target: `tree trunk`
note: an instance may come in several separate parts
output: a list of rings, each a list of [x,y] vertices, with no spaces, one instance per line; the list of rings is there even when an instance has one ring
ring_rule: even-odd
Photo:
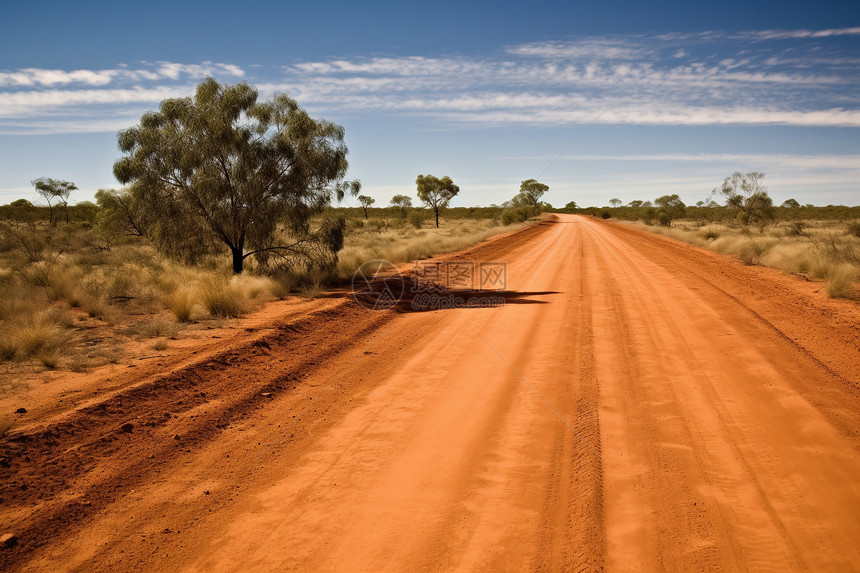
[[[435,216],[435,220],[436,228],[439,228],[439,211],[438,209],[434,209]]]
[[[243,271],[243,267],[244,257],[242,248],[237,248],[231,247],[231,251],[233,260],[233,272],[236,274],[241,274]]]

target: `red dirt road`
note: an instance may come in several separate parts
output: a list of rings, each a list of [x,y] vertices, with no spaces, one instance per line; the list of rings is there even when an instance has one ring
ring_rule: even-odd
[[[0,550],[3,570],[156,571],[366,571],[389,570],[829,571],[860,569],[860,308],[853,302],[827,300],[818,285],[629,228],[572,215],[556,219],[446,258],[508,263],[506,305],[496,308],[366,311],[346,298],[300,319],[276,322],[259,338],[240,342],[196,363],[120,382],[117,391],[71,411],[43,416],[0,440],[0,454],[11,467],[0,469],[0,528],[18,534],[18,546]]]

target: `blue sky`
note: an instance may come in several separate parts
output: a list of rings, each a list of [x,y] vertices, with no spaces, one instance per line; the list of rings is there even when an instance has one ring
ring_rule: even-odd
[[[769,191],[778,203],[789,197],[813,204],[860,204],[860,12],[855,3],[723,2],[709,7],[687,2],[618,2],[472,3],[434,2],[417,7],[394,2],[336,3],[246,2],[55,3],[34,1],[5,7],[0,29],[0,204],[22,197],[36,199],[30,181],[42,175],[75,181],[81,189],[72,199],[91,199],[97,188],[118,186],[110,169],[117,158],[116,131],[132,125],[164,98],[190,95],[201,78],[210,75],[223,82],[248,81],[266,98],[276,91],[288,92],[313,114],[345,125],[352,176],[362,180],[365,192],[384,205],[396,193],[414,194],[416,174],[450,175],[462,189],[457,205],[498,204],[516,193],[520,180],[535,177],[551,186],[546,199],[555,204],[605,205],[612,196],[627,201],[677,192],[689,205],[707,198],[709,191],[734,170],[765,172]]]

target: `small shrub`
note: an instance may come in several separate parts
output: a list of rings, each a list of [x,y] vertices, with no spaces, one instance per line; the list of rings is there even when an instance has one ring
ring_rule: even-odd
[[[714,240],[719,238],[720,234],[717,230],[713,229],[708,229],[704,232],[703,237],[707,240]]]
[[[231,289],[223,282],[215,280],[209,280],[201,287],[201,303],[206,310],[213,316],[224,318],[234,317],[238,317],[246,311],[246,305],[241,296]]]
[[[168,345],[167,340],[163,339],[161,339],[157,341],[152,345],[152,349],[156,351],[162,351],[166,349]]]
[[[408,215],[408,220],[411,225],[416,229],[421,229],[427,219],[427,214],[421,210],[411,210]]]
[[[857,278],[857,274],[851,266],[847,265],[839,265],[833,267],[826,278],[826,292],[829,298],[841,298],[853,300],[857,297],[856,289],[854,284]]]
[[[795,220],[790,223],[788,227],[787,234],[789,236],[795,236],[793,237],[801,236],[805,234],[806,223],[801,220]]]
[[[860,221],[854,221],[847,224],[846,231],[848,235],[860,238]]]
[[[244,298],[250,300],[274,297],[275,293],[283,290],[275,281],[267,277],[257,276],[243,274],[232,277],[230,281],[230,289]]]
[[[68,347],[69,338],[67,333],[43,313],[23,318],[17,323],[7,328],[0,336],[0,356],[5,360],[22,360],[35,357],[44,363],[45,361],[52,362],[52,356],[56,357]]]
[[[194,305],[194,301],[190,292],[186,289],[179,289],[164,297],[164,301],[165,305],[174,315],[179,322],[186,323],[190,322]]]
[[[527,207],[512,207],[504,210],[501,214],[501,223],[506,226],[525,222],[532,214],[532,210]]]
[[[113,315],[113,308],[107,302],[96,296],[90,295],[82,295],[80,302],[80,307],[91,317],[106,320],[110,319]]]
[[[0,332],[0,360],[5,361],[13,360],[17,353],[17,346],[14,340],[6,333]]]
[[[45,348],[36,353],[35,357],[46,369],[54,369],[59,365],[60,357],[58,350],[53,348]]]
[[[350,218],[347,221],[347,226],[346,228],[347,232],[351,232],[358,231],[364,228],[364,219]]]

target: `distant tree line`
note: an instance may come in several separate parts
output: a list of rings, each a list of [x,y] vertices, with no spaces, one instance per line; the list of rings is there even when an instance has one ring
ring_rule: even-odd
[[[764,174],[757,172],[742,173],[735,172],[712,190],[709,196],[692,206],[686,205],[677,194],[659,196],[653,200],[633,200],[624,205],[619,198],[609,199],[609,206],[579,208],[573,200],[557,212],[579,213],[607,219],[636,220],[651,224],[670,226],[674,220],[683,218],[709,222],[724,222],[743,226],[764,225],[776,220],[820,219],[825,220],[847,220],[860,218],[860,206],[849,207],[838,205],[819,207],[810,204],[802,205],[795,199],[788,199],[776,207],[763,184]]]

